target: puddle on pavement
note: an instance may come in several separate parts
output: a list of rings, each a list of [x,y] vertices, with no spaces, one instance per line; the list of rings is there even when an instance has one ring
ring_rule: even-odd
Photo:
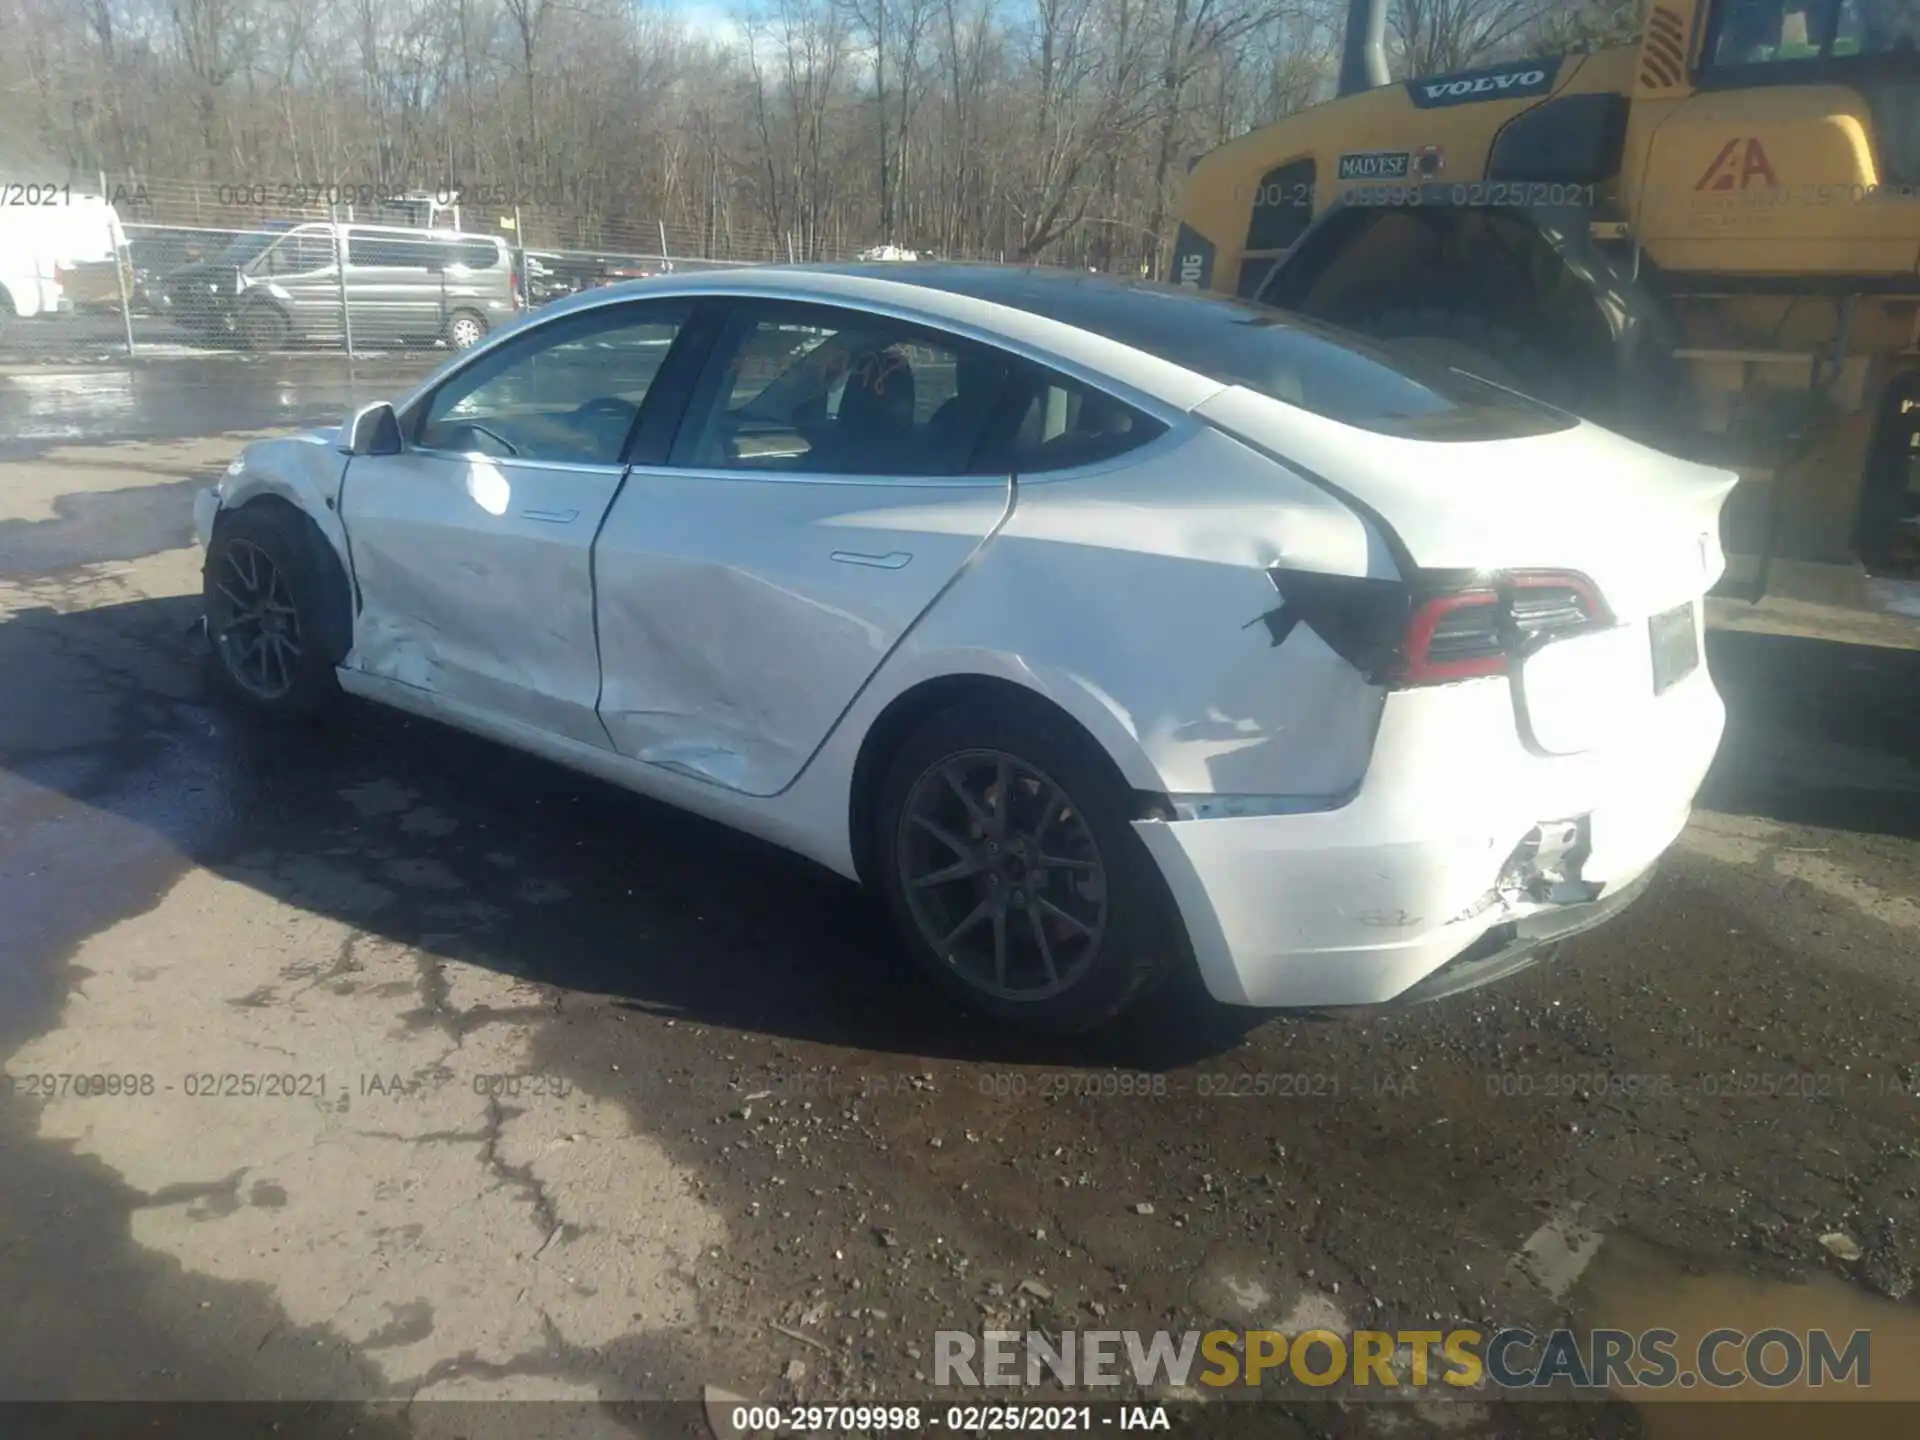
[[[1683,1371],[1690,1369],[1702,1338],[1716,1329],[1735,1328],[1750,1335],[1773,1327],[1797,1333],[1803,1341],[1810,1330],[1825,1330],[1842,1353],[1855,1330],[1870,1333],[1870,1400],[1853,1399],[1858,1392],[1848,1381],[1812,1389],[1804,1377],[1775,1389],[1746,1383],[1731,1391],[1673,1386],[1651,1402],[1644,1391],[1615,1391],[1637,1406],[1648,1440],[1802,1440],[1814,1436],[1861,1440],[1920,1435],[1920,1307],[1884,1300],[1827,1273],[1815,1271],[1799,1283],[1724,1272],[1689,1273],[1682,1258],[1618,1235],[1607,1238],[1583,1273],[1571,1299],[1577,1329],[1671,1330],[1679,1335],[1673,1349]],[[1727,1345],[1717,1353],[1722,1371],[1745,1367],[1744,1346]],[[1765,1363],[1779,1367],[1781,1352],[1776,1348]]]
[[[6,416],[9,437],[16,440],[71,439],[89,434],[89,427],[124,420],[137,408],[132,372],[117,370],[103,372],[56,371],[47,373],[24,372],[7,376],[0,386],[0,413]]]

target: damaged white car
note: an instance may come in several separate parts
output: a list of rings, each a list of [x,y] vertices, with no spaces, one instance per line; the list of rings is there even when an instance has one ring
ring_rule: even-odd
[[[1703,595],[1723,569],[1717,516],[1735,477],[1663,456],[1454,369],[1427,369],[1264,309],[1094,276],[959,266],[878,265],[675,277],[594,291],[551,306],[450,362],[409,398],[360,410],[337,431],[253,444],[196,507],[216,674],[239,701],[272,715],[306,714],[342,690],[472,730],[769,839],[878,890],[925,971],[977,1010],[1058,1031],[1101,1024],[1178,966],[1194,966],[1219,1000],[1257,1006],[1345,1007],[1444,994],[1498,977],[1628,902],[1682,826],[1719,741],[1725,712],[1702,662]]]

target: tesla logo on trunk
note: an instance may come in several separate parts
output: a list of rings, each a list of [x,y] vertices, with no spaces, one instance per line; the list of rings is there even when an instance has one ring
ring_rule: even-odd
[[[1726,191],[1749,188],[1757,176],[1769,187],[1777,186],[1776,174],[1761,143],[1756,138],[1736,137],[1727,141],[1693,187],[1698,191]],[[1744,140],[1744,148],[1737,163],[1734,157]]]

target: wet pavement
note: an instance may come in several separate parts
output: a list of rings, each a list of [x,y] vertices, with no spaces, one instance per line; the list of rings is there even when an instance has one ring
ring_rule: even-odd
[[[1733,716],[1695,821],[1639,906],[1498,989],[1374,1019],[1234,1013],[1182,992],[1096,1039],[1040,1042],[959,1018],[899,970],[880,911],[849,884],[757,842],[479,741],[356,705],[319,732],[262,733],[210,702],[190,636],[199,581],[187,505],[249,435],[333,420],[356,402],[405,389],[433,360],[213,359],[0,376],[0,1156],[0,1398],[323,1399],[369,1406],[318,1418],[368,1434],[457,1433],[412,1399],[687,1400],[708,1384],[763,1399],[929,1398],[936,1330],[1529,1326],[1871,1326],[1877,1377],[1920,1374],[1913,1280],[1920,1257],[1920,652],[1742,632],[1713,635],[1708,654]],[[1261,1434],[1635,1435],[1723,1434],[1699,1407],[1515,1402],[1485,1395],[1345,1406],[1295,1386],[1259,1409]],[[1739,1413],[1746,1434],[1890,1434],[1891,1406]],[[647,1432],[660,1416],[616,1407],[569,1413],[564,1434]]]

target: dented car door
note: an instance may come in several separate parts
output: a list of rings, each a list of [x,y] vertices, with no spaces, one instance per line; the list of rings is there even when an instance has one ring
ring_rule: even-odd
[[[350,664],[366,674],[428,691],[456,707],[603,747],[609,742],[594,713],[601,675],[594,631],[592,546],[624,474],[624,456],[647,396],[688,311],[685,302],[654,302],[592,310],[531,330],[478,356],[409,409],[401,454],[355,457],[345,478],[341,508],[361,601]]]
[[[599,714],[618,752],[750,794],[774,794],[793,780],[881,661],[1005,517],[1012,489],[1006,473],[970,473],[980,437],[1009,374],[1006,362],[989,350],[894,320],[849,310],[766,301],[736,304],[695,387],[667,465],[634,466],[603,528],[595,560],[604,679]]]

